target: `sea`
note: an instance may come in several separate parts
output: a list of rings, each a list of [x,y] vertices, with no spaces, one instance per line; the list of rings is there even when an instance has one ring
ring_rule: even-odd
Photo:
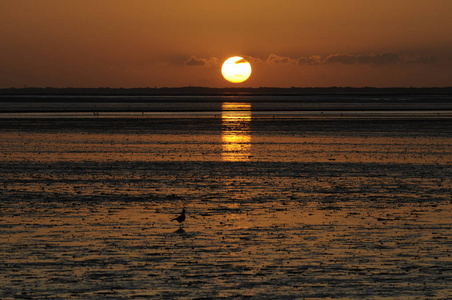
[[[0,96],[0,293],[1,299],[316,299],[327,298],[350,299],[451,299],[452,263],[452,99],[450,95],[319,95],[111,96]],[[180,224],[174,219],[186,209],[186,220]]]

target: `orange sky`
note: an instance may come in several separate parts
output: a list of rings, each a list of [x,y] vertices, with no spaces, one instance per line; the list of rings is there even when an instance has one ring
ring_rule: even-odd
[[[179,0],[164,1],[142,0],[66,0],[62,1],[42,0],[0,0],[0,88],[29,86],[46,87],[141,87],[186,86],[191,85],[216,87],[239,86],[253,87],[266,86],[288,87],[295,86],[452,86],[452,0],[311,0]],[[254,70],[249,80],[240,84],[229,83],[222,78],[220,70],[222,61],[233,55],[245,56],[251,63]]]

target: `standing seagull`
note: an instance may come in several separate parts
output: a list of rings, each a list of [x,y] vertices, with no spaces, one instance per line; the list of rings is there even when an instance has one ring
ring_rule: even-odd
[[[172,221],[176,220],[176,221],[180,223],[180,227],[184,226],[183,225],[182,222],[184,222],[186,218],[185,213],[185,211],[186,213],[185,208],[183,208],[182,213],[177,217],[171,220]]]

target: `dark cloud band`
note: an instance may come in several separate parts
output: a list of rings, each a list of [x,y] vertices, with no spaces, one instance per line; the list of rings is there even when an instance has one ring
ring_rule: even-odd
[[[418,63],[421,64],[431,64],[437,62],[435,57],[420,56],[414,57],[405,57],[393,52],[389,52],[381,54],[355,55],[349,54],[332,54],[322,58],[321,56],[315,55],[308,57],[303,57],[295,58],[279,56],[275,54],[270,54],[265,63],[274,64],[284,64],[307,65],[341,64],[351,65],[355,64],[362,65],[364,64],[381,66],[385,65],[404,64]]]
[[[284,56],[280,56],[276,54],[270,54],[265,61],[256,57],[246,56],[243,62],[247,61],[251,63],[281,64],[292,65],[322,65],[333,64],[356,65],[369,65],[380,66],[400,64],[433,64],[437,62],[437,58],[430,56],[403,56],[393,52],[389,52],[381,54],[353,55],[354,54],[333,54],[326,56],[313,55],[308,57],[300,57],[296,58]],[[220,63],[219,59],[215,57],[209,58],[197,58],[196,56],[192,56],[184,62],[184,65],[189,66],[210,66],[217,65]],[[243,61],[239,61],[235,63],[240,63]]]

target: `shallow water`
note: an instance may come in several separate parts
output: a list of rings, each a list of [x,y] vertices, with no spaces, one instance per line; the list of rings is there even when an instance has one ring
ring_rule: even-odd
[[[285,299],[308,298],[381,298],[418,299],[451,297],[452,262],[451,253],[452,121],[446,118],[343,117],[322,118],[257,116],[252,114],[244,102],[238,112],[225,103],[222,112],[201,118],[163,118],[155,115],[113,118],[4,118],[0,120],[0,192],[1,217],[0,226],[0,297],[4,299],[25,298],[219,298]],[[183,206],[188,213],[183,229],[169,220],[179,214]]]

